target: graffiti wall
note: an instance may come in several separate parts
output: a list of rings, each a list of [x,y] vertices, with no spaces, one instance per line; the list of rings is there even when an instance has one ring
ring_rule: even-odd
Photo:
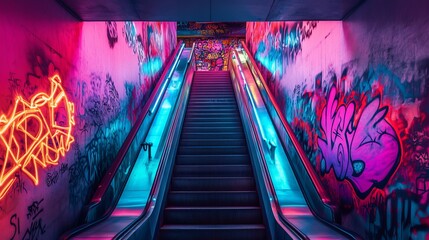
[[[198,70],[209,71],[223,71],[227,70],[228,66],[229,52],[233,49],[239,46],[244,39],[245,38],[227,38],[223,39],[207,38],[178,38],[183,41],[187,47],[192,47],[193,43],[195,43],[195,57],[196,65]]]
[[[0,45],[0,104],[0,226],[0,239],[56,239],[65,231],[77,225],[83,209],[103,175],[111,163],[149,96],[159,76],[176,45],[176,23],[158,22],[77,22],[64,10],[55,4],[43,0],[25,10],[12,0],[0,4],[0,27],[6,32]]]
[[[199,38],[204,37],[229,38],[234,37],[243,37],[246,32],[246,22],[177,22],[177,33],[178,37],[195,37]]]
[[[398,0],[387,6],[380,1],[367,2],[343,22],[297,22],[247,23],[246,41],[286,118],[293,128],[312,164],[341,214],[341,225],[356,231],[366,239],[425,239],[429,237],[429,119],[429,49],[426,42],[429,38],[429,19],[422,9],[422,2],[414,1],[405,3]]]
[[[209,22],[205,23],[197,22],[178,22],[177,27],[177,35],[179,41],[183,41],[186,45],[186,47],[192,47],[193,43],[196,43],[195,54],[197,69],[207,71],[212,71],[227,70],[229,54],[230,50],[240,45],[240,41],[245,40],[246,28],[246,24],[243,22]]]

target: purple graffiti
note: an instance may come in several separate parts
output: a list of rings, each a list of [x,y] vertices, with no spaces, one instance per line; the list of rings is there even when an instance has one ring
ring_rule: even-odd
[[[400,160],[400,145],[398,137],[393,128],[385,119],[388,110],[387,106],[380,108],[380,97],[376,97],[365,106],[359,118],[355,120],[355,115],[356,111],[354,102],[338,105],[337,89],[333,86],[330,91],[327,103],[322,111],[321,122],[321,135],[318,139],[318,144],[323,156],[320,168],[323,173],[328,173],[332,167],[336,177],[339,181],[348,180],[353,186],[357,194],[361,198],[365,198],[374,187],[383,188],[398,165]]]

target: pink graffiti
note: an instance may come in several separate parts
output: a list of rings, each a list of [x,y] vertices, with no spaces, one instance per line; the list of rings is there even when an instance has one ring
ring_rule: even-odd
[[[322,173],[326,173],[333,169],[336,177],[338,181],[348,180],[353,186],[358,196],[362,198],[366,197],[374,187],[383,188],[399,164],[401,151],[398,137],[393,128],[385,119],[388,110],[387,106],[380,108],[380,97],[376,97],[364,107],[359,119],[355,119],[356,108],[354,102],[339,105],[336,88],[332,87],[329,93],[327,104],[322,110],[321,123],[321,135],[318,139],[318,144],[323,156],[321,163],[321,169]]]

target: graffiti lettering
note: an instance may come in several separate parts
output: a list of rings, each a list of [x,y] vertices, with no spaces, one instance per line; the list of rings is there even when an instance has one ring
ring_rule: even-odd
[[[118,40],[117,26],[116,22],[110,21],[106,21],[107,32],[107,36],[110,48],[112,48],[113,49],[115,44]]]
[[[42,219],[39,218],[38,220],[32,222],[30,227],[26,230],[24,235],[22,239],[25,240],[37,240],[42,235],[46,232],[46,226],[47,225],[43,224]]]
[[[27,215],[27,219],[33,218],[31,219],[34,220],[44,209],[40,207],[40,204],[45,200],[43,199],[39,200],[41,201],[35,201],[27,208],[28,212]]]
[[[13,187],[13,192],[14,194],[19,193],[19,194],[24,193],[22,192],[28,193],[26,188],[25,185],[25,181],[22,179],[20,174],[19,173],[15,173],[15,178],[16,180]]]
[[[400,145],[398,137],[392,126],[384,119],[388,111],[388,107],[384,107],[380,108],[380,97],[375,98],[365,106],[359,119],[355,119],[356,110],[353,102],[339,105],[336,88],[332,87],[330,91],[327,103],[323,110],[320,124],[321,128],[322,136],[319,136],[318,143],[323,156],[320,169],[324,173],[329,172],[332,167],[338,180],[347,180],[351,182],[358,195],[362,198],[367,196],[373,187],[383,188],[399,163],[400,157]]]
[[[26,216],[29,221],[25,224],[27,222],[21,222],[19,217],[17,214],[13,214],[10,219],[10,225],[13,229],[13,234],[10,239],[12,240],[14,239],[33,240],[40,239],[40,236],[46,232],[46,224],[43,224],[43,221],[40,215],[44,210],[41,205],[44,199],[37,201],[33,201],[33,203],[27,207],[27,212]],[[21,225],[26,226],[30,226],[24,231],[22,231],[24,235],[21,235]]]
[[[10,219],[10,225],[14,228],[13,233],[13,237],[12,235],[11,240],[13,240],[15,237],[16,236],[20,234],[20,222],[18,216],[17,218],[17,214],[13,214]]]
[[[58,171],[54,171],[52,172],[48,172],[46,178],[46,185],[49,187],[57,183],[59,179],[59,175]]]

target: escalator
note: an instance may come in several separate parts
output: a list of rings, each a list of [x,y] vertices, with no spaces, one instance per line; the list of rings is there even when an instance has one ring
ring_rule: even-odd
[[[168,148],[165,144],[165,139],[168,134],[171,120],[175,113],[174,108],[177,104],[188,67],[192,52],[190,48],[184,48],[184,44],[179,43],[148,100],[142,110],[142,114],[137,120],[120,150],[117,157],[113,162],[98,187],[91,201],[84,209],[85,215],[83,224],[63,234],[60,239],[78,239],[82,240],[97,239],[113,239],[118,237],[124,229],[131,225],[141,216],[147,213],[152,202],[153,188],[154,182],[163,166],[162,155]]]
[[[166,203],[162,218],[162,224],[159,231],[159,239],[267,239],[267,233],[263,221],[262,210],[260,205],[251,163],[229,72],[223,71],[216,72],[195,72],[184,122]]]
[[[341,228],[335,221],[335,212],[314,173],[288,125],[283,118],[246,48],[232,51],[228,71],[197,71],[192,49],[186,49],[182,46],[164,74],[154,92],[160,92],[152,97],[144,110],[145,116],[135,128],[136,133],[130,139],[128,148],[118,155],[118,166],[109,171],[92,201],[86,219],[88,223],[64,235],[64,239],[247,239],[360,239],[357,235]],[[153,157],[149,157],[140,145],[153,142]],[[126,171],[128,175],[120,186],[117,179]],[[115,189],[114,198],[110,189]]]

